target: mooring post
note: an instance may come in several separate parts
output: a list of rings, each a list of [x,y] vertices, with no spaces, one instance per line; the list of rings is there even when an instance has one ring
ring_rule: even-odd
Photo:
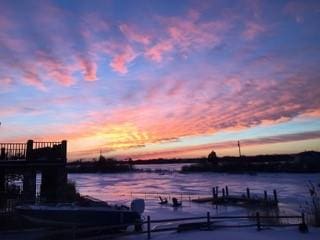
[[[247,197],[249,200],[250,198],[250,189],[248,188],[246,189]]]
[[[275,190],[273,190],[274,200],[275,203],[278,203],[277,191]]]
[[[216,195],[215,191],[215,187],[213,187],[212,190],[212,196],[214,199]]]
[[[225,197],[225,189],[223,187],[222,191],[222,195],[224,199]]]
[[[225,187],[226,192],[226,196],[229,197],[229,193],[228,186]]]
[[[264,194],[264,201],[268,202],[267,201],[268,199],[267,198],[267,191],[265,189]]]
[[[216,188],[216,197],[218,197],[219,191],[218,192],[219,187],[217,185]]]
[[[256,212],[256,216],[257,226],[257,230],[260,231],[261,229],[260,215],[259,212]]]
[[[207,228],[210,229],[210,212],[207,212]]]
[[[151,222],[150,224],[151,220],[150,222],[150,216],[147,216],[147,229],[148,239],[151,239]]]

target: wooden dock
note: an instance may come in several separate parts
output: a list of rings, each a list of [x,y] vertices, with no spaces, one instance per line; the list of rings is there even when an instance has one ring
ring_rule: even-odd
[[[219,187],[214,187],[212,190],[212,197],[208,197],[193,199],[190,201],[197,203],[206,203],[211,202],[212,204],[221,205],[225,205],[248,206],[255,206],[272,207],[276,207],[278,206],[278,202],[277,191],[273,189],[273,196],[272,198],[268,197],[267,191],[264,191],[264,193],[263,197],[254,196],[254,198],[251,194],[249,188],[246,189],[246,193],[245,193],[240,196],[229,195],[229,190],[227,185],[226,187],[222,189],[221,193],[223,194],[219,196]]]

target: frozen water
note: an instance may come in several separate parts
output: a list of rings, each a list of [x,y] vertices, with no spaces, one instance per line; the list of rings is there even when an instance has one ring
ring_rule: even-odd
[[[308,197],[308,192],[307,185],[308,181],[316,183],[320,183],[320,174],[297,174],[275,173],[260,173],[256,175],[240,174],[212,173],[194,173],[182,174],[174,171],[165,175],[153,172],[101,174],[69,174],[69,179],[75,181],[77,187],[81,194],[88,195],[113,203],[129,204],[132,199],[137,198],[146,198],[146,208],[145,215],[150,215],[152,219],[167,218],[171,218],[185,216],[195,216],[204,215],[208,210],[213,215],[217,214],[222,215],[232,215],[236,214],[243,215],[251,212],[247,209],[236,207],[216,207],[209,203],[205,204],[190,203],[189,198],[195,198],[203,196],[210,196],[212,187],[217,186],[223,187],[228,185],[230,194],[235,195],[244,194],[248,186],[250,188],[252,196],[256,195],[263,196],[263,191],[267,190],[270,197],[272,197],[272,192],[274,188],[278,191],[279,207],[280,213],[287,214],[301,214],[300,206],[305,203]],[[172,207],[159,205],[158,195],[169,198],[176,197],[183,200],[183,207],[178,209]],[[170,168],[166,165],[148,165],[148,169],[159,169],[161,168],[173,170],[179,169],[182,165],[171,165]],[[151,192],[155,194],[147,194]]]

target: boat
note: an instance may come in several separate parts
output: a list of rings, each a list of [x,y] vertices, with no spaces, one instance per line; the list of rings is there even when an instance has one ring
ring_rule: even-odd
[[[115,225],[127,226],[137,224],[141,221],[141,215],[144,210],[144,199],[134,199],[131,204],[131,208],[121,205],[110,205],[104,202],[86,202],[85,204],[81,203],[69,203],[47,204],[30,204],[18,206],[16,207],[16,211],[20,216],[33,223],[42,225],[69,226],[117,226]]]

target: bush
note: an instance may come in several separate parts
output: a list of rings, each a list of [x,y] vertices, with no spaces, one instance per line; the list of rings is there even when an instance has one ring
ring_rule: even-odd
[[[315,185],[311,182],[309,182],[308,187],[309,193],[311,198],[309,202],[307,202],[308,207],[307,209],[312,219],[312,223],[316,226],[320,227],[320,184],[316,185]]]

